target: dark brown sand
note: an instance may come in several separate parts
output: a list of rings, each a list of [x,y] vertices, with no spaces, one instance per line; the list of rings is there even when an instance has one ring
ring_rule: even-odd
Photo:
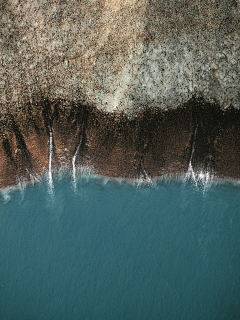
[[[42,98],[36,102],[28,103],[16,114],[9,114],[3,118],[1,125],[0,140],[0,188],[17,184],[19,180],[30,181],[30,176],[39,175],[47,171],[49,167],[49,138],[51,129],[53,136],[53,156],[52,169],[64,165],[72,169],[72,159],[77,150],[75,166],[90,165],[95,173],[110,177],[119,177],[133,179],[138,177],[149,178],[160,177],[164,175],[179,175],[188,173],[190,161],[194,171],[211,172],[215,177],[236,179],[240,179],[240,111],[232,108],[225,111],[221,110],[219,106],[210,104],[200,99],[192,99],[188,103],[170,111],[164,111],[160,108],[152,109],[146,109],[138,113],[137,117],[131,120],[123,114],[103,112],[92,106],[61,101],[52,102]]]

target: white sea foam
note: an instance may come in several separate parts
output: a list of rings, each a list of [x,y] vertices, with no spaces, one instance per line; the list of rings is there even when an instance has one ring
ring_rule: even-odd
[[[87,164],[85,165],[84,165],[80,167],[79,166],[79,171],[81,176],[85,176],[96,175],[95,173],[94,175],[94,167],[92,165],[88,164]]]
[[[22,200],[24,199],[24,195],[25,191],[26,188],[29,183],[29,181],[26,181],[18,176],[16,178],[16,185],[8,187],[7,187],[0,189],[0,195],[3,200],[4,204],[8,203],[11,199],[11,194],[15,192],[20,192]]]
[[[15,192],[20,192],[22,196],[22,200],[24,198],[24,194],[27,187],[32,185],[32,186],[36,184],[34,183],[40,183],[42,179],[41,180],[41,176],[36,173],[34,175],[29,172],[28,168],[25,168],[27,173],[29,176],[29,178],[22,176],[17,175],[16,178],[16,184],[12,186],[10,186],[3,188],[0,189],[0,197],[2,197],[5,204],[11,200],[11,194]],[[30,181],[29,179],[30,177]]]
[[[40,177],[37,173],[33,174],[30,173],[27,167],[26,166],[26,171],[28,174],[30,178],[31,184],[35,184],[36,182],[40,182]]]
[[[49,130],[49,162],[48,179],[48,188],[49,194],[52,198],[54,194],[54,189],[52,173],[52,168],[53,150],[53,137],[52,130],[50,126],[48,126]]]
[[[87,165],[76,167],[76,173],[75,177],[76,185],[78,180],[87,182],[94,180],[101,184],[103,186],[113,182],[119,185],[127,184],[137,188],[138,189],[149,187],[153,188],[163,184],[174,182],[184,186],[187,182],[192,184],[193,187],[197,190],[205,194],[209,188],[219,185],[224,185],[228,184],[236,187],[240,187],[240,180],[225,178],[219,178],[214,175],[214,172],[209,169],[203,169],[195,170],[193,175],[189,176],[188,173],[184,174],[166,174],[152,179],[144,172],[135,178],[112,178],[97,174],[92,165],[88,164]],[[12,193],[21,191],[23,200],[26,187],[33,185],[37,182],[39,183],[43,182],[43,183],[47,182],[47,191],[50,196],[51,204],[54,200],[54,191],[53,180],[60,181],[66,178],[67,179],[72,178],[72,172],[70,167],[61,167],[55,170],[51,170],[52,184],[52,189],[49,183],[49,171],[40,176],[32,176],[31,181],[18,176],[16,185],[0,189],[0,197],[4,203],[8,203],[11,199]]]
[[[137,187],[138,188],[140,188],[146,186],[151,186],[153,185],[153,181],[152,180],[148,175],[147,178],[145,174],[140,174],[139,176],[133,179],[123,179],[123,182],[126,182],[131,184]]]
[[[73,186],[75,192],[76,190],[76,165],[75,167],[76,158],[81,146],[83,138],[83,131],[84,123],[83,121],[81,132],[80,138],[80,142],[79,143],[76,151],[72,159],[72,170]]]
[[[192,165],[192,161],[195,150],[195,144],[198,127],[197,123],[195,130],[193,140],[191,155],[189,163],[187,172],[184,178],[184,183],[186,183],[186,181],[191,180],[195,185],[195,187],[203,187],[203,191],[205,192],[209,187],[212,183],[214,178],[214,172],[208,168],[206,169],[202,168],[195,170],[197,169],[194,170]]]
[[[13,187],[9,187],[7,188],[1,189],[0,192],[1,198],[3,199],[3,203],[6,204],[11,200],[11,192],[13,192]],[[15,187],[15,191],[17,188],[18,187]]]
[[[150,185],[152,184],[152,180],[150,176],[148,175],[146,171],[143,163],[143,159],[141,159],[141,165],[144,175],[144,179],[145,177],[144,181],[141,181],[141,183],[149,184]],[[142,180],[142,176],[140,179]]]
[[[186,179],[192,178],[193,180],[195,179],[195,175],[192,165],[192,160],[195,149],[195,143],[196,137],[198,126],[198,125],[197,123],[195,130],[193,140],[191,155],[189,163],[188,170],[186,175]]]

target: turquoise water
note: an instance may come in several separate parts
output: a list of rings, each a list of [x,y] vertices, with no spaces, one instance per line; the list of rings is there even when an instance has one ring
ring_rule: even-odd
[[[215,185],[205,191],[191,183],[161,182],[153,186],[143,186],[138,188],[129,184],[97,179],[80,179],[74,192],[70,178],[66,178],[54,180],[54,197],[49,197],[47,181],[36,185],[0,198],[0,320],[55,319],[149,319],[180,319],[227,320],[240,319],[240,187],[229,185]]]

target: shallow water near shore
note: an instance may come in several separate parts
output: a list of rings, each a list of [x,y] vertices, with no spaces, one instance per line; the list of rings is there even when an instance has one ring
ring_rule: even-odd
[[[23,190],[5,194],[0,200],[0,319],[52,319],[167,319],[202,319],[207,320],[240,319],[240,187],[232,184],[216,184],[206,188],[189,181],[184,183],[174,181],[168,182],[160,181],[151,185],[138,186],[123,182],[86,177],[74,182],[68,176],[61,178],[53,178],[53,184],[50,188],[47,180]]]

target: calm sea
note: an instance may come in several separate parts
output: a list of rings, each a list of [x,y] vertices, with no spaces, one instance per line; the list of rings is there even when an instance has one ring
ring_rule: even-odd
[[[207,188],[193,183],[167,182],[162,181],[148,186],[139,186],[91,177],[79,179],[74,189],[71,179],[67,177],[55,177],[51,196],[47,180],[23,190],[2,194],[0,198],[0,320],[61,320],[83,319],[106,320],[174,319],[195,320],[240,320],[240,187],[229,184],[216,184]]]

